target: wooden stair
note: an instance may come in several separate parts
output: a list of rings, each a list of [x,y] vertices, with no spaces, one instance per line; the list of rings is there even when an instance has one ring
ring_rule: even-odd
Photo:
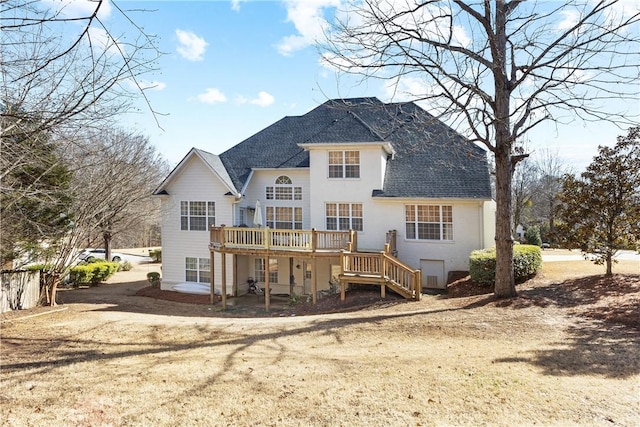
[[[367,252],[342,252],[341,257],[341,267],[342,272],[339,277],[341,292],[341,299],[344,300],[347,285],[352,284],[377,285],[381,286],[381,298],[385,297],[386,288],[392,290],[405,298],[417,300],[421,300],[421,270],[415,270],[387,252],[387,250],[375,253]]]

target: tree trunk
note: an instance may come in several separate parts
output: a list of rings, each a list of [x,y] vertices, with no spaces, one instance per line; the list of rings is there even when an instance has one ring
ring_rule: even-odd
[[[495,42],[492,47],[492,54],[496,68],[494,72],[495,98],[495,115],[496,119],[494,123],[495,135],[496,187],[496,262],[494,295],[499,298],[506,298],[516,296],[513,268],[513,239],[511,230],[512,200],[512,178],[514,169],[511,156],[513,143],[510,130],[510,93],[509,80],[507,76],[506,55],[507,51],[506,42],[506,32],[507,6],[503,1],[497,1],[496,5],[495,26]]]
[[[607,253],[606,260],[606,271],[605,276],[608,277],[612,276],[612,255],[611,253]]]
[[[513,239],[511,231],[511,200],[510,185],[512,174],[512,169],[510,152],[506,148],[496,153],[496,234],[495,238],[496,242],[496,258],[495,287],[494,292],[496,297],[501,298],[506,298],[516,296],[515,284],[513,270]]]
[[[104,231],[103,233],[103,237],[105,253],[105,260],[110,262],[111,258],[111,243],[112,235],[110,231]]]

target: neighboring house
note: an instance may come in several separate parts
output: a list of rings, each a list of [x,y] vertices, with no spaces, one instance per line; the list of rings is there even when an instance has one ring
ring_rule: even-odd
[[[212,278],[217,293],[224,287],[224,294],[240,295],[248,291],[247,279],[252,277],[273,293],[312,295],[330,287],[330,282],[383,284],[410,297],[419,298],[420,287],[445,289],[448,272],[467,269],[470,251],[491,246],[494,242],[495,212],[485,151],[467,140],[413,103],[383,103],[374,97],[328,101],[302,116],[286,117],[219,155],[193,148],[155,191],[162,201],[163,290],[182,282],[209,283]]]

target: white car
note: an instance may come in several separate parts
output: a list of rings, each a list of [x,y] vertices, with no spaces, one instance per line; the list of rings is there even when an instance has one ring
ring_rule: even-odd
[[[79,254],[78,258],[83,261],[89,261],[93,259],[105,259],[105,249],[85,249]],[[119,253],[111,252],[111,261],[116,262],[122,262],[124,255]]]

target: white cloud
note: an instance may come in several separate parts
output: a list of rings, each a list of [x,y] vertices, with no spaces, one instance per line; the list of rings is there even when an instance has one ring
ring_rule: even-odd
[[[90,17],[99,5],[98,17],[101,19],[107,19],[111,14],[112,10],[110,1],[106,0],[101,3],[99,3],[93,0],[42,0],[42,3],[57,11],[66,18],[83,18]]]
[[[559,23],[557,27],[560,30],[566,30],[571,28],[577,24],[580,18],[578,11],[574,10],[562,10],[561,14],[563,18]]]
[[[119,44],[117,40],[114,40],[112,35],[106,30],[102,28],[90,27],[88,31],[88,42],[90,42],[94,51],[105,51],[115,55],[126,55],[125,46]]]
[[[240,3],[248,1],[249,0],[231,0],[231,9],[235,11],[239,11],[240,9]]]
[[[227,99],[223,92],[216,88],[207,88],[204,93],[198,94],[196,98],[200,102],[208,104],[223,103],[227,101]]]
[[[287,9],[287,21],[293,23],[297,31],[297,34],[287,36],[283,38],[277,46],[278,52],[283,55],[287,56],[298,50],[302,49],[309,46],[322,39],[325,31],[328,27],[328,22],[323,18],[324,8],[335,7],[340,6],[340,0],[307,0],[303,1],[295,0],[285,0],[285,5]]]
[[[202,61],[204,58],[204,54],[208,43],[202,38],[198,36],[193,32],[177,29],[175,33],[178,39],[177,52],[186,59],[192,61]]]
[[[275,98],[270,94],[264,91],[259,91],[257,98],[248,99],[242,96],[238,96],[235,101],[240,104],[249,104],[256,105],[262,107],[267,107],[271,105],[275,102]]]

